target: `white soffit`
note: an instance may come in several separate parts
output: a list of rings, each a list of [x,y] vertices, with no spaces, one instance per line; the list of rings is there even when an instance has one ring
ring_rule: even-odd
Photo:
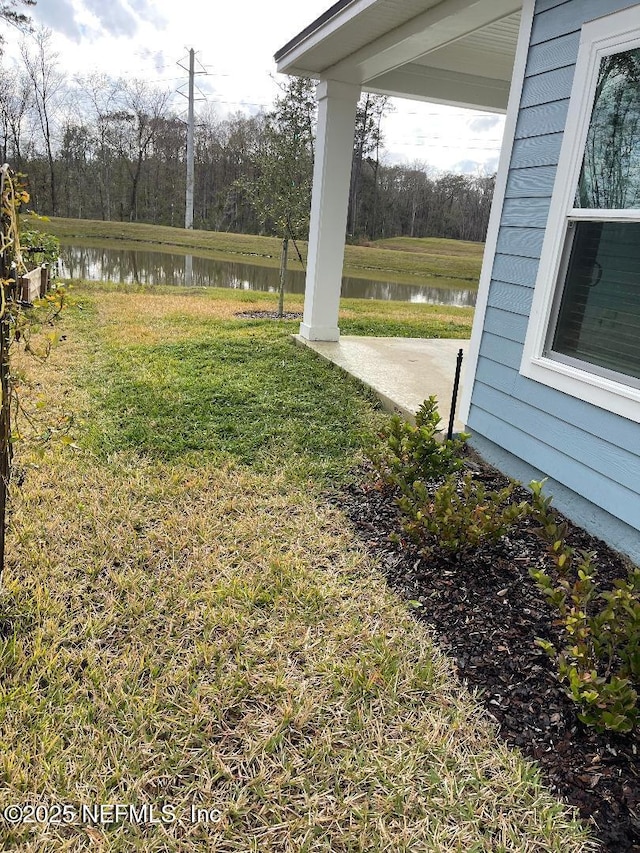
[[[354,0],[326,22],[303,38],[298,37],[293,40],[293,46],[283,54],[284,47],[276,54],[279,72],[293,74],[302,74],[314,77],[320,77],[322,70],[353,54],[368,44],[383,36],[391,30],[411,20],[427,9],[437,5],[441,0]]]
[[[348,5],[333,18],[284,53],[279,53],[278,70],[285,73],[340,80],[359,84],[363,89],[397,96],[501,111],[505,111],[517,42],[522,0],[361,0]],[[347,13],[351,16],[340,26],[340,18]]]
[[[520,23],[520,13],[515,13],[465,36],[445,47],[434,50],[414,60],[419,65],[472,74],[481,72],[485,77],[489,68],[492,77],[510,82],[514,61]]]

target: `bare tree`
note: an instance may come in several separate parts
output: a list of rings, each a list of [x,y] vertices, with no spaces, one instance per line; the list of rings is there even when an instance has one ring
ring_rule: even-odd
[[[114,123],[116,145],[124,161],[130,180],[128,207],[128,217],[132,222],[138,219],[138,193],[144,162],[152,147],[168,105],[169,93],[151,86],[143,80],[136,79],[129,81],[120,81],[120,91],[121,109],[107,117]]]
[[[53,147],[54,133],[54,119],[60,96],[63,89],[64,78],[57,65],[58,55],[51,50],[51,31],[42,27],[33,35],[32,50],[26,40],[22,42],[20,50],[27,74],[32,84],[35,107],[46,151],[49,168],[49,182],[51,215],[56,215],[57,207],[55,164]]]
[[[171,91],[156,89],[146,82],[94,75],[68,82],[61,78],[45,32],[24,49],[31,73],[5,74],[0,100],[0,152],[10,156],[29,176],[34,204],[44,213],[111,220],[117,218],[176,225],[184,196],[184,125],[170,106]],[[286,273],[286,256],[290,236],[305,238],[308,222],[316,102],[311,82],[292,78],[269,113],[217,115],[213,108],[201,110],[196,133],[196,175],[194,221],[198,227],[242,232],[278,234],[283,240],[282,282]],[[355,140],[350,225],[354,232],[373,239],[403,235],[483,240],[494,182],[492,176],[441,174],[424,163],[389,166],[381,161],[381,121],[386,109],[386,99],[364,95],[360,105]],[[613,123],[625,130],[624,141],[634,140],[639,117],[628,104],[632,94],[616,85],[616,96],[602,95],[607,128]],[[602,173],[594,171],[592,181],[632,185],[627,173],[640,174],[640,157],[635,148],[624,161],[599,158]],[[607,75],[632,79],[630,60]],[[601,153],[608,134],[592,140],[593,153]]]
[[[359,228],[359,209],[360,195],[362,188],[362,177],[364,162],[369,160],[371,166],[373,181],[373,218],[375,219],[377,203],[377,187],[380,149],[382,142],[381,124],[383,116],[390,110],[389,100],[387,96],[368,93],[363,93],[359,101],[356,113],[354,143],[354,150],[349,199],[348,230],[351,235],[357,235]],[[375,154],[374,158],[369,159],[371,154]]]
[[[222,230],[258,231],[264,228],[260,215],[242,188],[242,184],[255,182],[260,174],[260,165],[265,151],[266,131],[268,120],[264,113],[249,117],[242,113],[236,113],[221,121],[217,120],[204,129],[207,140],[201,153],[206,157],[199,172],[206,182],[204,189],[212,207],[209,219],[213,227]]]
[[[32,87],[29,79],[26,75],[15,70],[3,70],[3,85],[0,89],[0,119],[3,137],[2,142],[2,162],[12,161],[14,167],[18,172],[22,167],[22,136],[25,117],[33,102]]]
[[[95,196],[99,204],[94,215],[105,220],[111,220],[114,214],[113,205],[115,162],[118,155],[116,148],[111,118],[120,109],[119,92],[119,82],[105,74],[95,72],[86,77],[76,77],[75,84],[77,94],[76,103],[85,119],[92,129],[94,143],[93,162],[93,181]]]
[[[25,6],[30,7],[36,5],[36,0],[6,0],[0,4],[0,19],[6,21],[12,25],[23,31],[27,31],[31,29],[31,20],[29,16],[23,12],[19,11],[20,6]],[[2,51],[2,47],[4,42],[4,38],[0,33],[0,54]]]

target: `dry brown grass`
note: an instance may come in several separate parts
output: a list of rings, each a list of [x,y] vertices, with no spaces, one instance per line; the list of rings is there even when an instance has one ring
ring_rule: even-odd
[[[178,820],[167,824],[122,823],[105,826],[0,826],[4,848],[44,853],[63,850],[156,851],[394,851],[569,853],[592,849],[565,809],[541,786],[531,766],[496,741],[495,732],[421,626],[415,623],[352,537],[341,514],[314,492],[280,474],[259,475],[247,467],[214,464],[194,457],[170,464],[125,451],[102,459],[85,452],[50,446],[44,460],[24,449],[20,461],[30,466],[23,488],[15,493],[3,609],[12,630],[2,643],[0,709],[2,787],[0,803],[172,803]],[[74,385],[72,367],[79,369],[92,351],[70,327],[67,342],[41,370],[37,393],[72,402],[81,417],[91,418],[93,401]],[[90,336],[93,348],[103,346],[101,323],[111,324],[115,311],[129,330],[202,310],[181,297],[149,300],[122,297],[103,307]],[[212,823],[191,823],[188,812],[195,803],[215,811]]]
[[[239,312],[275,310],[275,296],[268,294],[243,292],[241,300],[229,291],[206,289],[190,294],[176,288],[154,292],[153,287],[140,292],[126,288],[112,288],[108,298],[100,299],[96,303],[103,319],[110,326],[110,333],[124,343],[154,344],[163,341],[174,341],[202,333],[205,325],[236,320]],[[418,337],[469,337],[473,319],[473,309],[436,305],[373,300],[341,299],[339,321],[346,334],[371,334],[392,336],[402,334]],[[285,308],[289,312],[303,312],[303,296],[287,295]],[[297,331],[297,322],[292,322],[291,331]]]
[[[150,344],[179,340],[202,331],[201,324],[235,320],[238,311],[264,310],[264,303],[259,300],[239,303],[234,297],[210,299],[206,293],[197,296],[163,294],[157,295],[148,292],[143,294],[110,294],[109,299],[101,299],[96,303],[101,321],[109,330],[110,338],[114,343],[118,341],[124,344]]]

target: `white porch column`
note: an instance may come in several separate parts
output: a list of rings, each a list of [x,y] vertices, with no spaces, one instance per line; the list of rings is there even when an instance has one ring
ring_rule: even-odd
[[[317,85],[318,114],[305,294],[304,314],[299,335],[309,340],[337,341],[339,337],[338,318],[354,137],[356,105],[360,94],[360,86],[331,80],[324,80]]]

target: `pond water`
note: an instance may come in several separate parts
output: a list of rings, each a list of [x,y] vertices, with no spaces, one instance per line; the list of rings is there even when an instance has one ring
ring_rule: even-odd
[[[234,289],[278,292],[278,269],[175,253],[82,247],[61,245],[62,274],[66,277],[144,284],[226,287]],[[384,282],[343,276],[342,297],[402,301],[461,306],[475,306],[477,288],[465,289],[418,284],[404,284],[392,281]],[[305,273],[295,270],[288,270],[285,292],[298,294],[304,293]]]

